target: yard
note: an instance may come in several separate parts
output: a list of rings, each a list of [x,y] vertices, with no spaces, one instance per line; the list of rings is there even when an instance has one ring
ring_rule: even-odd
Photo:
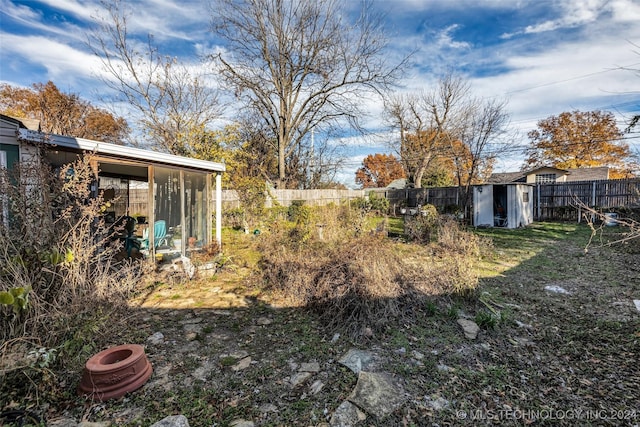
[[[335,414],[341,404],[351,396],[358,383],[358,375],[339,361],[353,348],[367,352],[373,362],[372,371],[384,373],[396,382],[402,402],[392,411],[380,418],[360,411],[361,426],[502,425],[640,425],[640,368],[640,314],[632,302],[640,298],[640,245],[638,240],[609,247],[600,245],[625,230],[611,226],[587,248],[591,229],[576,224],[538,223],[522,230],[482,229],[474,232],[494,242],[477,266],[481,280],[476,291],[467,296],[433,295],[412,314],[412,321],[374,329],[356,340],[338,330],[327,330],[307,308],[292,306],[256,286],[255,271],[259,255],[254,249],[256,236],[228,230],[225,238],[227,255],[225,268],[216,276],[188,282],[166,280],[132,302],[132,309],[122,310],[106,330],[96,331],[105,347],[126,342],[144,343],[154,372],[146,386],[122,399],[102,403],[85,401],[74,395],[80,372],[70,371],[49,380],[64,391],[53,396],[45,394],[29,401],[35,410],[45,408],[49,426],[68,418],[117,425],[149,425],[169,415],[184,414],[192,426],[244,426],[319,425],[340,425]],[[18,389],[3,386],[0,395],[0,409],[23,408]],[[466,338],[457,320],[462,317],[476,322],[481,328],[476,339]]]

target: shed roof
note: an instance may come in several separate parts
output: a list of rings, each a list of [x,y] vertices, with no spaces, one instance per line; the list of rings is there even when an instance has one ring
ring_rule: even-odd
[[[18,138],[24,141],[49,145],[53,147],[59,147],[86,152],[90,152],[115,158],[134,160],[150,163],[157,163],[185,168],[194,169],[212,172],[225,172],[225,164],[186,157],[165,153],[143,149],[86,139],[53,134],[47,134],[22,128],[18,130]]]

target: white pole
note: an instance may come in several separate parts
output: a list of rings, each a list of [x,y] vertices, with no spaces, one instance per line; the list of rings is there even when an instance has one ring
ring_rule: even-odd
[[[218,243],[220,250],[222,250],[222,174],[218,173],[216,176],[216,192],[215,205],[216,227],[216,239]]]

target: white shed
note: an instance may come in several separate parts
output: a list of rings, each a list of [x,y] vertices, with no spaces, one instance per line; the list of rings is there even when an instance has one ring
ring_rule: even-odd
[[[475,186],[473,190],[473,224],[476,226],[481,226],[513,228],[523,227],[533,222],[533,186],[526,184],[490,184]]]

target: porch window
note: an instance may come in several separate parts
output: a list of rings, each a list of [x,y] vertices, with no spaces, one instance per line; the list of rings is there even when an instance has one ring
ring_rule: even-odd
[[[155,242],[156,252],[163,252],[163,250],[182,252],[183,245],[182,236],[182,230],[181,187],[180,171],[175,169],[156,167],[154,169],[155,223],[154,227],[158,229],[158,224],[162,224],[166,232],[161,242]],[[156,231],[155,237],[160,237]]]

